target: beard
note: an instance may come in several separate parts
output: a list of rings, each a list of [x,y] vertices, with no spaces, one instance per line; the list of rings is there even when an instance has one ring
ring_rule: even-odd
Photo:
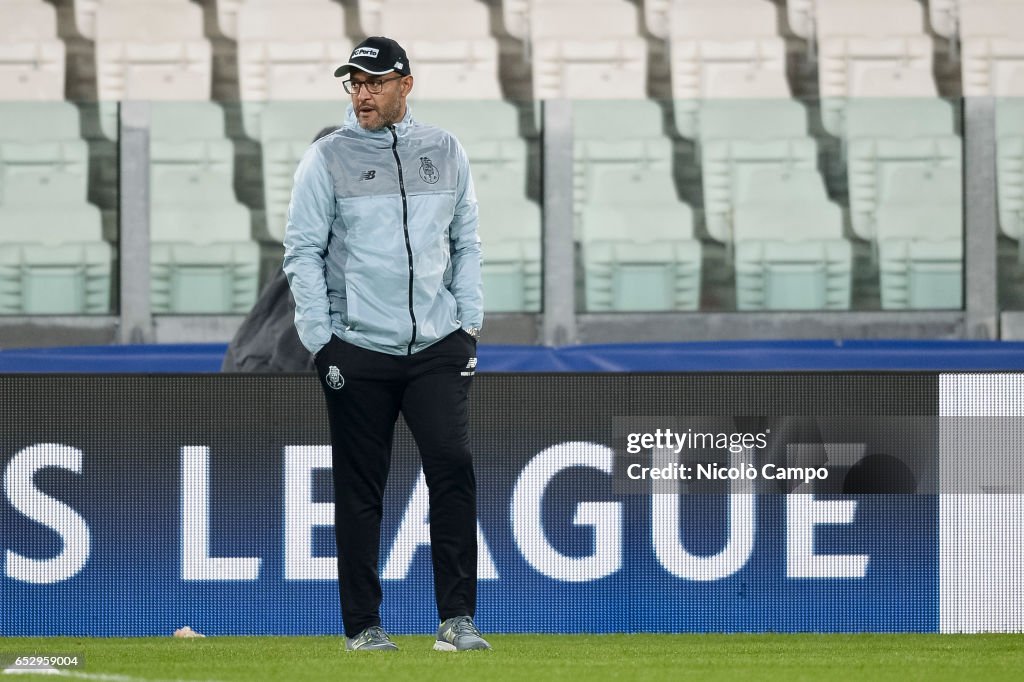
[[[381,130],[393,124],[398,121],[401,113],[401,100],[397,100],[390,106],[379,107],[376,109],[377,117],[376,121],[367,121],[359,120],[359,124],[366,130],[373,132]]]

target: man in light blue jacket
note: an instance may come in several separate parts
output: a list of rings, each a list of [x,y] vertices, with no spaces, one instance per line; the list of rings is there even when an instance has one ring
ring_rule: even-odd
[[[327,404],[332,443],[340,598],[348,650],[396,650],[380,623],[381,588],[378,565],[383,494],[389,468],[393,430],[401,412],[418,444],[429,491],[431,547],[439,625],[434,649],[448,651],[491,648],[474,625],[477,559],[475,481],[468,435],[468,393],[476,365],[476,344],[482,323],[481,249],[477,232],[478,212],[467,156],[453,134],[415,121],[405,101],[414,84],[408,57],[395,40],[372,36],[356,47],[347,62],[336,70],[352,100],[344,127],[311,145],[296,170],[286,232],[284,268],[296,303],[295,324],[303,345],[313,354]]]

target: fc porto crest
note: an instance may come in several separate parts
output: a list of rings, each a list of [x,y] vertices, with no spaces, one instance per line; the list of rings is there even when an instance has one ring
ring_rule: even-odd
[[[329,368],[325,378],[327,384],[331,389],[338,390],[344,386],[345,380],[337,366],[331,365]]]
[[[424,156],[420,158],[421,164],[419,170],[419,174],[422,180],[429,184],[434,184],[438,182],[439,178],[439,172],[429,157]]]

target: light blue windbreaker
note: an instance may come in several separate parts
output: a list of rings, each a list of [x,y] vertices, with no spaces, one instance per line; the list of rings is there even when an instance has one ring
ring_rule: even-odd
[[[364,348],[395,355],[414,354],[461,328],[482,327],[481,249],[478,234],[478,208],[466,153],[454,136],[444,130],[414,121],[409,108],[403,120],[376,133],[360,128],[350,105],[344,127],[314,143],[305,153],[295,173],[284,243],[284,266],[296,304],[295,323],[302,344],[315,355],[335,334],[345,341]]]

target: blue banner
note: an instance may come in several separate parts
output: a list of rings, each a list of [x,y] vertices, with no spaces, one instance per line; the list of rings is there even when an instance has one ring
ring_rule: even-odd
[[[485,375],[474,384],[471,427],[479,487],[480,574],[478,624],[489,632],[934,631],[938,629],[938,505],[936,495],[752,494],[616,494],[612,419],[633,415],[929,415],[937,410],[937,377],[922,375]],[[341,632],[335,567],[329,441],[319,387],[313,377],[179,376],[8,376],[0,391],[0,466],[4,483],[0,506],[0,635],[165,635],[186,624],[206,634],[320,634]],[[388,489],[381,557],[385,627],[396,633],[427,633],[436,628],[428,539],[426,491],[411,435],[399,428]]]

